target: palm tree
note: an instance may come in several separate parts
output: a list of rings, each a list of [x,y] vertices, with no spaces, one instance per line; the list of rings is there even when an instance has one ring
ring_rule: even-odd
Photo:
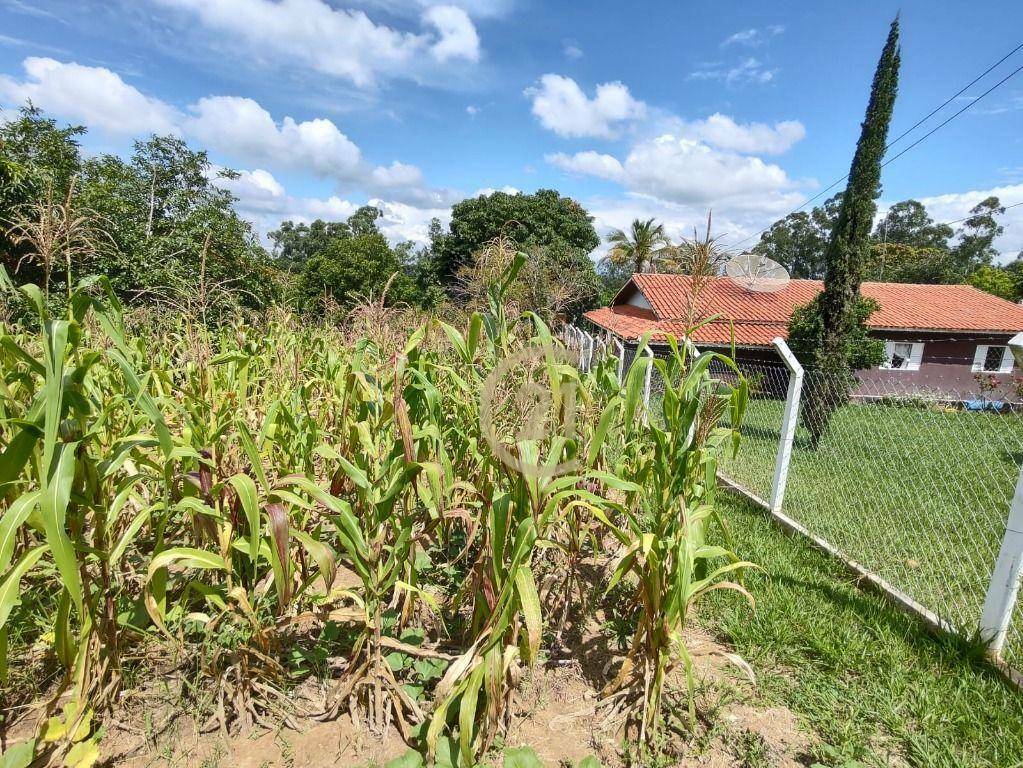
[[[631,266],[635,272],[641,273],[649,271],[660,258],[660,254],[671,246],[662,224],[656,223],[654,218],[645,221],[633,220],[629,234],[617,228],[608,237],[608,242],[613,247],[603,259],[611,264]]]

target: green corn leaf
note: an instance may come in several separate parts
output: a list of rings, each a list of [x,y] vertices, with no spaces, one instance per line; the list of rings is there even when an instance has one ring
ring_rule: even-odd
[[[228,565],[221,555],[204,550],[188,547],[176,547],[164,551],[154,557],[151,561],[147,571],[149,579],[159,570],[173,564],[188,568],[193,568],[211,570],[228,570]]]
[[[13,502],[0,520],[0,574],[5,572],[11,561],[18,531],[38,503],[40,492],[35,491],[21,495]]]
[[[38,545],[24,553],[6,575],[0,583],[0,628],[4,627],[9,616],[14,607],[20,603],[20,583],[25,574],[29,571],[46,551],[46,545]]]
[[[325,593],[329,593],[336,578],[337,570],[336,556],[330,547],[314,538],[306,532],[292,528],[291,534],[307,552],[316,564],[324,583]]]
[[[239,419],[234,422],[243,448],[251,466],[252,470],[255,474],[263,490],[269,490],[269,485],[263,465],[263,459],[258,449],[255,441],[245,423]]]
[[[538,654],[542,636],[542,619],[540,602],[533,574],[528,565],[521,565],[514,574],[515,584],[527,631],[527,642],[528,654],[525,659],[527,663],[534,663]]]
[[[229,478],[229,482],[237,494],[245,516],[249,530],[250,555],[253,559],[253,576],[257,573],[257,561],[256,554],[259,550],[258,542],[261,536],[261,530],[260,513],[256,486],[252,479],[246,475],[239,473]]]
[[[40,513],[47,543],[59,572],[79,615],[83,612],[83,592],[75,549],[65,529],[66,510],[70,499],[75,472],[75,454],[78,443],[63,443],[56,446],[39,501]]]
[[[163,454],[166,458],[170,458],[174,448],[172,438],[161,411],[152,397],[146,389],[126,357],[120,352],[116,350],[108,350],[108,354],[119,366],[129,390],[141,409],[151,422],[156,433]]]
[[[0,487],[16,479],[21,473],[35,449],[41,434],[39,429],[33,425],[22,428],[15,436],[0,455]]]
[[[176,547],[161,552],[152,559],[148,568],[144,594],[144,603],[148,614],[157,628],[167,636],[172,637],[164,623],[164,610],[154,597],[151,586],[155,576],[165,568],[173,564],[188,568],[227,571],[229,566],[221,555],[191,547]]]
[[[129,546],[134,543],[139,531],[145,523],[150,520],[152,508],[147,508],[142,510],[136,515],[125,529],[111,550],[109,556],[110,568],[116,568],[119,564],[121,559]]]
[[[474,763],[473,745],[477,705],[485,671],[485,666],[481,664],[476,667],[470,675],[463,690],[459,708],[459,750],[464,764],[471,767]]]
[[[75,661],[76,651],[70,620],[72,600],[66,588],[61,590],[54,622],[54,651],[58,659],[66,669],[71,669]]]

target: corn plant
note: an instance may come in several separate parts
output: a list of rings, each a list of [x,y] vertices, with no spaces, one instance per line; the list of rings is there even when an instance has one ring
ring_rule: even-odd
[[[129,361],[120,352],[123,342],[115,299],[106,307],[89,296],[86,285],[71,293],[66,320],[50,318],[42,291],[29,284],[20,291],[36,307],[40,328],[38,358],[9,335],[0,341],[12,373],[4,377],[4,428],[13,432],[0,458],[0,495],[6,508],[0,523],[0,620],[2,667],[6,667],[6,622],[19,599],[20,583],[34,567],[54,568],[61,584],[53,626],[53,650],[66,672],[62,684],[44,707],[38,733],[43,742],[77,762],[96,745],[88,740],[93,712],[110,709],[120,691],[122,638],[118,602],[125,581],[122,560],[154,506],[138,490],[143,481],[159,488],[162,480],[135,464],[140,451],[155,446],[165,456],[172,451],[170,435]],[[108,368],[100,365],[103,353],[83,349],[83,321],[93,308],[114,346],[105,352],[117,365]],[[114,399],[105,397],[109,386],[119,386],[132,395]],[[55,714],[63,700],[63,716]]]
[[[608,718],[623,713],[635,728],[641,745],[654,743],[662,725],[662,701],[669,675],[680,662],[684,669],[688,691],[689,727],[695,727],[693,663],[685,641],[686,624],[696,603],[710,590],[732,589],[752,601],[750,594],[732,578],[751,566],[725,547],[710,543],[709,522],[716,518],[715,499],[718,456],[738,447],[739,426],[748,398],[747,384],[730,358],[708,351],[694,358],[687,345],[681,346],[669,337],[670,359],[652,361],[665,383],[659,418],[639,418],[641,386],[650,360],[640,350],[628,374],[623,399],[625,446],[618,470],[626,496],[624,519],[619,525],[606,518],[605,523],[622,547],[606,590],[611,591],[628,573],[635,581],[634,603],[639,613],[636,630],[623,663],[601,694],[610,709]],[[733,369],[738,377],[733,385],[715,380],[708,369],[714,360]],[[718,422],[728,410],[730,427]]]
[[[451,327],[444,328],[464,366],[458,370],[459,392],[474,392],[485,401],[462,409],[470,417],[459,424],[459,443],[471,457],[464,463],[473,468],[473,485],[482,504],[472,546],[474,556],[468,578],[452,600],[455,605],[466,605],[468,650],[454,660],[435,691],[436,706],[425,738],[428,755],[435,754],[442,732],[456,729],[462,761],[470,765],[508,725],[512,699],[521,674],[521,662],[532,665],[538,657],[543,631],[543,616],[534,568],[541,540],[552,547],[572,509],[595,508],[604,500],[583,488],[583,476],[574,473],[581,443],[573,430],[560,435],[560,417],[574,414],[572,400],[579,383],[576,369],[558,356],[547,326],[535,315],[524,316],[520,322],[510,322],[501,299],[503,290],[514,277],[522,258],[491,294],[488,313],[473,316],[464,335]],[[527,406],[527,420],[553,418],[554,433],[541,438],[523,436],[518,411],[507,406],[516,389],[535,394],[549,407],[538,412]],[[489,408],[512,414],[505,431],[495,425],[484,409]],[[496,381],[506,362],[516,360],[534,364],[508,366],[512,381]]]
[[[316,494],[330,509],[344,564],[359,577],[362,587],[348,616],[356,622],[357,634],[346,670],[332,695],[325,716],[334,717],[345,707],[378,734],[394,722],[406,739],[411,738],[411,728],[422,721],[425,713],[396,678],[386,658],[393,650],[409,656],[436,656],[387,632],[385,613],[406,598],[422,595],[428,602],[432,599],[415,586],[415,554],[418,540],[429,525],[434,496],[427,488],[435,487],[439,472],[436,463],[419,461],[417,439],[405,398],[405,368],[411,357],[415,363],[425,330],[421,329],[411,337],[398,359],[380,359],[377,347],[369,341],[356,346],[350,374],[349,431],[335,446],[324,444],[318,450],[335,467],[330,494]],[[420,478],[421,474],[434,477],[433,482]]]

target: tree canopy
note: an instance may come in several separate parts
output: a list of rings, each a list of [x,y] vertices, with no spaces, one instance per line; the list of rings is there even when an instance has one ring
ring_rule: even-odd
[[[986,267],[1001,271],[1007,268],[993,264],[998,252],[992,243],[1003,231],[998,219],[1005,210],[997,197],[989,197],[972,208],[969,217],[955,229],[950,225],[934,221],[923,204],[913,199],[896,202],[875,225],[869,239],[869,252],[864,265],[863,280],[893,282],[996,284],[987,279],[971,280],[973,273]],[[772,225],[752,250],[769,257],[786,267],[794,278],[823,279],[825,271],[825,254],[831,229],[835,226],[841,198],[840,193],[809,212],[801,211],[790,214]],[[1023,297],[1023,292],[1017,290],[1009,296],[1015,301]]]
[[[600,285],[589,253],[600,243],[588,213],[575,201],[549,189],[530,194],[493,193],[456,203],[447,231],[436,220],[431,223],[429,245],[417,248],[410,242],[391,245],[376,225],[382,211],[365,205],[343,221],[284,221],[267,236],[269,251],[251,225],[236,211],[237,200],[221,180],[237,178],[236,172],[213,165],[207,153],[174,136],[154,136],[135,142],[130,155],[99,154],[92,157],[81,151],[82,126],[61,126],[30,105],[0,126],[0,262],[16,283],[38,282],[59,302],[74,282],[91,275],[105,275],[118,295],[128,304],[163,303],[208,318],[241,308],[260,309],[277,302],[289,302],[300,310],[320,311],[326,303],[345,308],[364,295],[378,295],[394,276],[387,298],[430,308],[457,295],[458,272],[499,235],[534,259],[535,291],[559,291],[550,301],[534,295],[533,302],[575,315],[599,301]],[[50,222],[60,220],[68,228],[41,250],[39,240]],[[568,276],[578,284],[571,292],[560,291]]]
[[[586,256],[599,245],[599,238],[592,224],[592,218],[579,203],[552,190],[541,189],[532,194],[496,192],[464,200],[454,205],[448,233],[439,239],[434,257],[436,273],[441,282],[450,283],[460,267],[472,263],[471,256],[502,235],[524,251],[532,247],[544,247],[574,253],[572,261],[580,263],[578,256]]]
[[[179,137],[156,137],[136,142],[129,160],[108,154],[84,158],[77,143],[85,128],[75,126],[61,128],[30,106],[14,120],[0,127],[0,137],[9,174],[12,167],[16,184],[0,198],[0,217],[6,224],[0,246],[4,266],[17,282],[36,282],[59,287],[93,274],[106,275],[122,298],[130,302],[163,301],[178,304],[201,295],[209,302],[227,307],[264,305],[275,298],[278,284],[266,254],[250,225],[234,211],[235,197],[214,183],[217,173],[205,152],[191,150]],[[75,260],[56,259],[45,263],[25,251],[29,241],[23,234],[37,226],[47,210],[89,229],[90,249],[80,249]]]

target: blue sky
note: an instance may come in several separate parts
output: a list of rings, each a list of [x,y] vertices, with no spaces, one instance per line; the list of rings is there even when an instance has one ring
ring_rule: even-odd
[[[284,218],[342,217],[372,200],[385,211],[384,228],[391,239],[424,239],[430,217],[445,219],[452,202],[484,190],[552,187],[578,199],[591,211],[601,232],[637,217],[657,216],[675,237],[715,213],[715,231],[738,243],[846,173],[867,99],[871,76],[891,18],[901,9],[903,66],[892,136],[899,134],[1023,41],[1023,2],[707,3],[540,2],[536,0],[78,0],[0,0],[0,104],[8,115],[28,97],[59,119],[88,124],[87,152],[127,152],[133,139],[154,132],[175,132],[243,175],[231,185],[243,213],[264,233]],[[925,201],[937,220],[956,219],[992,191],[1007,205],[1023,200],[1023,71],[884,170],[882,205],[912,196]],[[1022,50],[896,147],[900,149],[1023,63]],[[1022,206],[1007,212],[999,247],[1007,256],[1023,249]]]

